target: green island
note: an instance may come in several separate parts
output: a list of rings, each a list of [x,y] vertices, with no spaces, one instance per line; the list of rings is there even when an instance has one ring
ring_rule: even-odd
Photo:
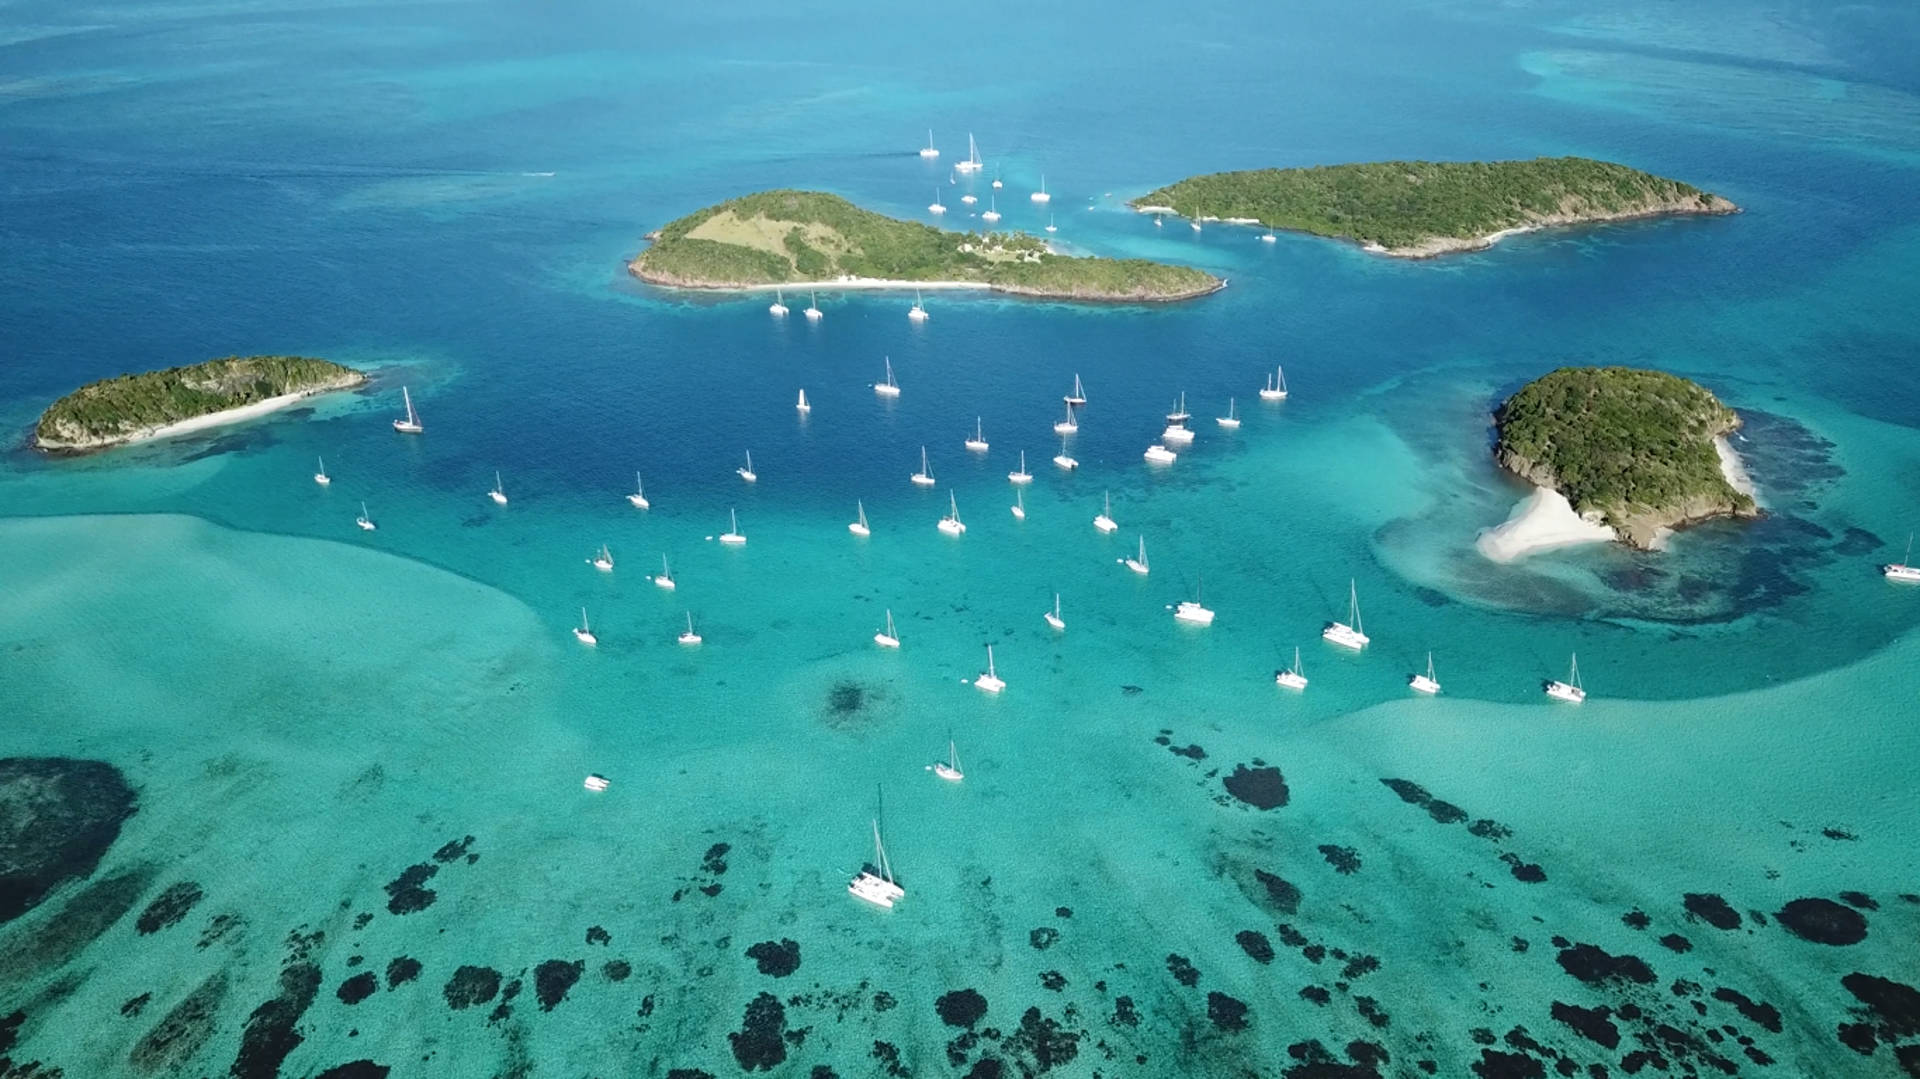
[[[1555,226],[1671,215],[1736,213],[1739,208],[1728,200],[1686,184],[1613,163],[1577,157],[1485,162],[1399,161],[1227,172],[1191,177],[1138,198],[1130,204],[1140,211],[1173,213],[1195,219],[1215,219],[1351,240],[1376,253],[1415,258],[1486,248],[1510,232]]]
[[[44,411],[35,427],[34,444],[44,451],[85,451],[193,430],[261,415],[311,395],[359,386],[367,380],[363,373],[325,360],[291,356],[234,356],[159,371],[122,375],[89,383],[57,400]]]
[[[1699,384],[1662,372],[1622,367],[1566,367],[1528,383],[1500,405],[1494,414],[1497,437],[1493,455],[1500,467],[1565,496],[1576,512],[1610,526],[1625,543],[1642,548],[1652,548],[1661,530],[1722,516],[1758,517],[1754,498],[1730,484],[1722,437],[1740,426],[1740,417]]]
[[[778,189],[745,196],[702,209],[667,224],[651,235],[652,245],[629,264],[629,270],[643,281],[669,287],[736,290],[780,285],[842,287],[891,283],[979,287],[1017,295],[1088,301],[1167,302],[1204,295],[1223,287],[1224,281],[1197,269],[1142,260],[1068,256],[1053,252],[1045,242],[1021,232],[958,233],[865,211],[834,194]]]

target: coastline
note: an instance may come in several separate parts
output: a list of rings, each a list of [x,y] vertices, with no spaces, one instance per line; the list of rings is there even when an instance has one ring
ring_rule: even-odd
[[[638,258],[627,263],[629,274],[652,286],[707,292],[761,293],[778,290],[810,291],[986,291],[1015,296],[1078,302],[1147,303],[1179,302],[1209,295],[1227,287],[1227,278],[1217,278],[1206,288],[1170,293],[1084,294],[1071,291],[1028,288],[983,281],[924,281],[843,277],[814,281],[797,281],[770,283],[732,283],[691,282],[674,276],[655,273],[642,266]]]
[[[279,395],[246,405],[193,417],[160,426],[144,428],[102,440],[83,443],[35,440],[36,448],[55,453],[82,453],[178,436],[258,418],[285,408],[307,398],[351,388],[361,383],[354,382],[341,385],[321,387]]]
[[[1591,521],[1576,513],[1563,495],[1549,488],[1536,486],[1532,494],[1521,500],[1502,524],[1483,530],[1475,540],[1475,546],[1483,556],[1494,562],[1509,563],[1542,551],[1595,542],[1610,542],[1620,538],[1611,527]]]
[[[1760,492],[1740,457],[1724,434],[1716,436],[1713,441],[1722,474],[1729,486],[1738,492],[1752,498],[1758,507],[1761,503]]]
[[[1416,244],[1402,247],[1388,247],[1376,242],[1364,242],[1346,235],[1275,226],[1273,230],[1351,242],[1367,253],[1389,257],[1418,260],[1438,257],[1443,255],[1487,250],[1507,237],[1549,229],[1653,219],[1674,216],[1724,216],[1743,212],[1739,206],[1715,195],[1713,201],[1703,208],[1696,203],[1675,202],[1642,209],[1603,214],[1557,214],[1474,237],[1430,237]],[[1192,220],[1266,228],[1255,218],[1225,218],[1203,215]],[[1169,206],[1144,205],[1134,207],[1136,212],[1185,216]]]

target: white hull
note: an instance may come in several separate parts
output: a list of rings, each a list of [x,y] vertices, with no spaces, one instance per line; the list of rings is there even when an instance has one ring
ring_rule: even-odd
[[[994,674],[981,674],[972,682],[976,687],[984,691],[992,693],[1000,693],[1005,687],[1005,682]]]
[[[393,420],[393,426],[394,430],[399,433],[418,434],[423,432],[423,425],[416,422],[411,422],[403,420]]]
[[[989,223],[993,223],[997,222],[1001,219],[1001,215],[996,210],[991,210],[981,215],[983,221]]]
[[[1012,514],[1016,519],[1023,520],[1026,518],[1026,513],[1022,505],[1017,504],[1009,508]]]
[[[774,317],[783,319],[789,312],[788,307],[782,303],[777,302],[768,306],[769,313]]]
[[[1221,427],[1227,429],[1238,429],[1241,425],[1241,421],[1238,417],[1216,417],[1216,423]]]
[[[936,482],[934,478],[925,473],[915,473],[910,478],[913,484],[919,486],[933,486]]]
[[[496,505],[504,505],[508,504],[508,498],[504,493],[496,490],[489,493],[490,498]]]
[[[1078,428],[1077,423],[1069,421],[1058,421],[1053,426],[1053,430],[1056,434],[1065,435],[1077,433]]]
[[[597,636],[588,630],[578,628],[574,628],[573,633],[580,642],[587,645],[597,645]]]
[[[744,545],[746,542],[746,537],[742,534],[729,532],[718,537],[719,542],[726,545]]]
[[[1190,444],[1195,438],[1195,432],[1183,426],[1169,426],[1163,431],[1162,438],[1163,443],[1170,444]]]
[[[674,579],[668,576],[661,575],[657,575],[650,578],[653,584],[662,589],[669,590],[673,590],[677,587]]]
[[[943,762],[937,762],[931,766],[933,773],[941,779],[953,782],[963,781],[964,773]]]
[[[1070,470],[1077,469],[1079,465],[1077,460],[1064,454],[1054,456],[1053,461],[1059,468]]]
[[[1290,670],[1284,670],[1276,673],[1275,678],[1276,684],[1283,687],[1298,690],[1303,690],[1308,686],[1308,681],[1305,676]]]
[[[1551,681],[1546,684],[1544,691],[1549,698],[1569,703],[1582,703],[1587,695],[1584,690],[1566,683],[1558,681]]]
[[[610,784],[608,779],[597,774],[589,774],[582,783],[585,790],[597,793],[606,791]]]
[[[892,648],[896,649],[900,647],[900,642],[897,637],[881,632],[875,634],[873,639],[878,646],[885,648]]]
[[[977,452],[987,452],[989,448],[989,443],[983,440],[977,439],[967,439],[964,444],[967,450]]]
[[[1176,607],[1174,616],[1177,620],[1199,625],[1210,625],[1214,619],[1215,612],[1195,602],[1186,601],[1181,603]]]
[[[1101,532],[1108,533],[1116,531],[1118,527],[1117,523],[1104,513],[1093,518],[1094,527]]]
[[[598,570],[604,572],[610,572],[613,568],[613,563],[609,560],[596,558],[591,560],[591,564]]]
[[[858,522],[853,522],[848,525],[848,530],[853,534],[860,537],[866,537],[870,536],[870,528],[865,524]]]
[[[744,481],[750,483],[757,482],[757,473],[751,470],[744,468],[740,468],[735,471]]]
[[[966,526],[957,520],[950,518],[944,518],[936,525],[942,533],[952,536],[958,536],[966,532]]]
[[[817,321],[823,318],[823,312],[816,308],[811,307],[805,310],[805,316],[810,321]]]
[[[1156,444],[1149,447],[1143,454],[1144,459],[1150,463],[1163,464],[1170,464],[1176,461],[1177,455],[1163,445]]]
[[[962,196],[962,203],[969,205],[977,204],[977,198],[970,194]]]
[[[891,909],[894,904],[894,895],[885,881],[870,874],[863,873],[851,881],[848,888],[850,894],[869,903],[884,908]]]
[[[1882,573],[1890,580],[1904,582],[1913,582],[1920,583],[1920,567],[1901,564],[1890,564],[1882,568]]]
[[[1021,472],[1008,473],[1009,482],[1018,485],[1030,484],[1033,479],[1031,473]]]
[[[928,319],[929,315],[922,307],[916,305],[915,307],[911,308],[908,314],[910,321],[918,322],[922,322]]]
[[[1438,694],[1442,688],[1438,682],[1422,674],[1417,674],[1410,677],[1409,686],[1412,691],[1428,694]]]
[[[1344,623],[1335,622],[1330,624],[1323,630],[1322,637],[1331,643],[1356,650],[1362,649],[1370,642],[1370,638],[1363,633]]]
[[[680,634],[677,639],[679,644],[686,645],[697,645],[702,643],[702,637],[696,633],[690,631]]]
[[[360,518],[355,522],[361,530],[370,531],[376,530],[377,526],[374,522],[366,518]]]
[[[1043,192],[1035,192],[1030,195],[1030,200],[1036,203],[1046,203],[1050,202],[1050,194]]]
[[[1150,566],[1146,563],[1133,558],[1123,559],[1123,564],[1131,571],[1137,574],[1146,575],[1150,573]]]
[[[1285,390],[1274,390],[1264,389],[1259,392],[1260,399],[1265,400],[1283,400],[1288,396]]]
[[[1043,616],[1048,625],[1056,631],[1064,631],[1066,626],[1063,620],[1057,615],[1050,611]]]
[[[330,485],[331,481],[330,477],[324,473],[316,473],[313,478],[315,483],[322,486],[326,486]]]
[[[877,395],[885,397],[898,397],[900,394],[900,388],[896,385],[882,383],[875,386],[875,391]]]

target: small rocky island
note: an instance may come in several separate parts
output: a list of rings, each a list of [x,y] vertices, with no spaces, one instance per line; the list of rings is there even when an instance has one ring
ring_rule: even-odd
[[[1017,295],[1083,301],[1168,302],[1201,296],[1223,287],[1224,281],[1197,269],[1142,260],[1068,256],[1054,252],[1044,241],[1020,232],[959,233],[866,211],[835,195],[797,190],[776,190],[748,195],[702,209],[665,225],[649,237],[653,244],[629,264],[629,271],[647,283],[678,288],[734,290],[785,285],[795,287],[976,287]]]
[[[1672,215],[1731,214],[1740,209],[1730,201],[1690,185],[1612,163],[1576,157],[1486,162],[1399,161],[1227,172],[1192,177],[1154,191],[1130,203],[1141,212],[1172,213],[1198,220],[1212,219],[1353,240],[1371,252],[1421,259],[1451,252],[1485,249],[1507,234],[1546,227]]]
[[[1740,427],[1740,417],[1699,384],[1662,372],[1621,367],[1567,367],[1527,383],[1495,411],[1495,459],[1502,468],[1560,495],[1589,523],[1611,529],[1618,539],[1640,549],[1653,548],[1663,531],[1722,516],[1755,517],[1759,512],[1751,492],[1736,489],[1731,480],[1734,459],[1722,437]]]
[[[329,361],[304,357],[263,355],[225,358],[166,370],[119,376],[90,383],[55,401],[41,416],[35,428],[34,444],[43,451],[80,452],[181,433],[259,416],[316,394],[357,387],[367,381],[363,373]]]

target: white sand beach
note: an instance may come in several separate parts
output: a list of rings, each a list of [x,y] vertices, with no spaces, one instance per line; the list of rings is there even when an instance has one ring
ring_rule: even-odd
[[[1510,562],[1537,552],[1583,543],[1612,541],[1617,538],[1611,527],[1588,521],[1575,512],[1565,497],[1549,488],[1536,487],[1534,493],[1521,501],[1502,525],[1483,531],[1476,541],[1476,547],[1485,557],[1497,562]]]
[[[808,291],[883,290],[911,291],[966,290],[986,290],[992,288],[988,282],[893,280],[844,277],[825,281],[791,282],[743,286],[738,290],[762,292],[778,290],[793,291],[796,295]]]
[[[1758,505],[1761,501],[1760,494],[1743,462],[1725,436],[1719,436],[1714,439],[1715,450],[1719,458],[1720,469],[1727,483],[1734,489],[1753,498]]]

